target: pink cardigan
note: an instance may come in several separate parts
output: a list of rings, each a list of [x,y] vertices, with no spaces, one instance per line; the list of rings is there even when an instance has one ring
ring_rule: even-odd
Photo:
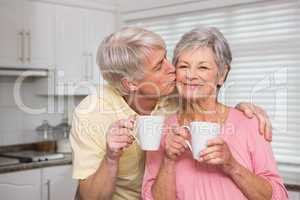
[[[272,200],[284,200],[288,199],[287,192],[283,184],[283,181],[278,172],[270,144],[258,133],[258,123],[256,119],[249,119],[236,109],[230,108],[229,114],[220,134],[220,137],[226,141],[235,159],[242,165],[258,176],[263,177],[271,183],[273,191],[272,196]],[[230,177],[229,177],[216,167],[200,164],[192,158],[192,153],[188,150],[179,157],[176,164],[176,199],[185,200],[240,200],[247,199]],[[159,170],[161,161],[164,155],[163,151],[164,145],[164,139],[162,139],[160,151],[147,152],[145,172],[142,191],[142,198],[146,200],[153,200],[151,189]],[[176,114],[166,119],[166,125],[174,125],[178,124]]]

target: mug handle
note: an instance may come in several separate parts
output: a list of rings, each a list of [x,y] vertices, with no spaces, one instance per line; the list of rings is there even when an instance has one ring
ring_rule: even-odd
[[[188,147],[192,153],[192,148],[191,143],[187,140],[185,140],[185,142],[188,146]],[[190,132],[190,127],[186,125],[184,125],[180,127],[185,128]]]
[[[140,143],[139,139],[135,136],[134,131],[137,133],[137,119],[136,121],[137,116],[133,116],[135,117],[133,129],[134,130],[130,131],[131,136],[133,136],[137,144],[140,145]]]

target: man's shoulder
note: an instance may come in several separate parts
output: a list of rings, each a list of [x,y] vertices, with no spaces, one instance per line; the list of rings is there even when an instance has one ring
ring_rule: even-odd
[[[121,96],[117,91],[110,86],[108,85],[101,85],[96,88],[96,89],[94,93],[87,96],[79,103],[75,109],[75,112],[80,113],[89,113],[97,111],[98,112],[103,112],[108,110],[112,110],[114,105],[119,104],[115,102],[119,102],[122,97]]]

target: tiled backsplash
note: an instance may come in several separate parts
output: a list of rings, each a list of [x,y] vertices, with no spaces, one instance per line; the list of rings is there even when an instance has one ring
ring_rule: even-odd
[[[56,125],[60,123],[63,117],[68,116],[63,113],[66,112],[65,106],[66,105],[64,97],[40,96],[35,94],[35,79],[29,79],[24,82],[21,89],[20,94],[21,100],[14,93],[14,86],[16,78],[10,77],[0,77],[0,146],[22,143],[35,142],[37,133],[36,134],[35,130],[37,126],[41,125],[43,120],[48,120],[51,125]],[[39,109],[41,109],[44,108],[46,109],[40,114],[30,112]],[[24,109],[25,107],[20,105],[20,102],[24,103],[25,106],[33,110]]]

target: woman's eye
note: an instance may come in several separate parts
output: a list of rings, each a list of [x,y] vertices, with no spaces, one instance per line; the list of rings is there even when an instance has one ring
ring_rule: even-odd
[[[208,67],[204,66],[199,66],[198,69],[203,69],[201,70],[208,69]]]
[[[184,69],[188,67],[184,65],[180,65],[176,68],[180,69]]]

